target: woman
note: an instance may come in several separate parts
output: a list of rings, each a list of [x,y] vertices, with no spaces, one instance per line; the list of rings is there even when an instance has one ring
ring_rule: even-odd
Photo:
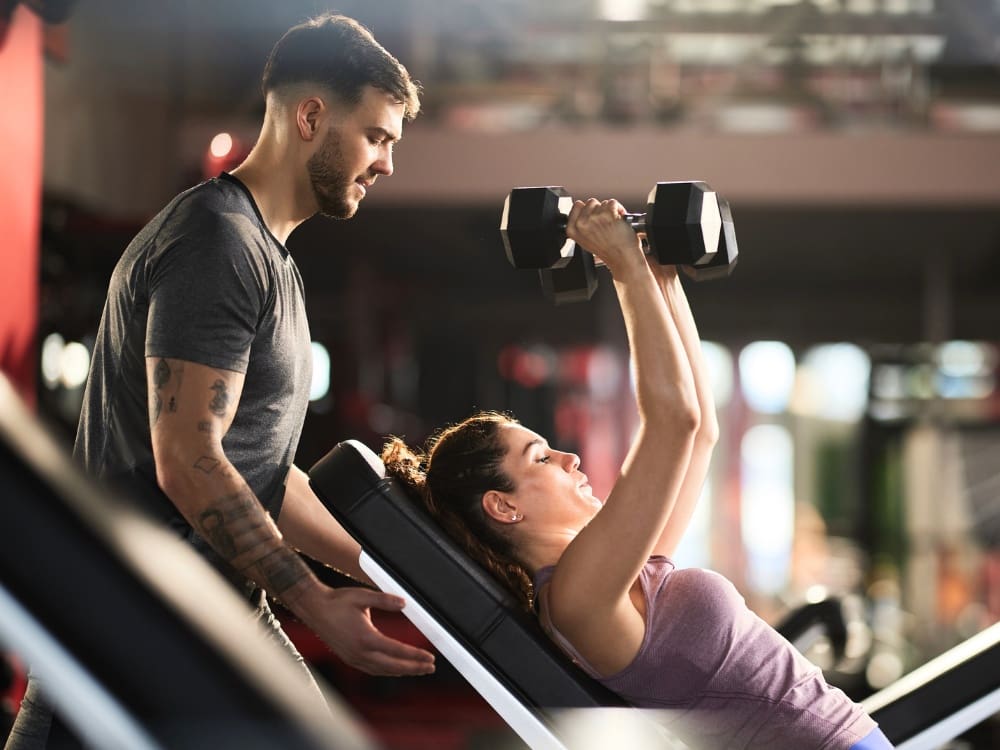
[[[636,706],[662,709],[667,727],[694,748],[891,748],[871,718],[840,691],[825,684],[822,673],[749,609],[730,582],[713,572],[694,569],[676,570],[670,560],[692,515],[719,430],[695,324],[675,269],[647,262],[618,202],[576,201],[568,219],[566,234],[606,263],[613,276],[631,347],[640,426],[607,501],[595,497],[575,455],[553,449],[544,439],[507,416],[484,412],[440,433],[422,457],[394,438],[382,450],[388,472],[407,483],[466,549],[534,607],[547,633],[589,673]]]

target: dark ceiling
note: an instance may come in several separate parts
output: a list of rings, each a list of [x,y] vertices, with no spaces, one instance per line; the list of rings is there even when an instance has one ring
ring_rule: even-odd
[[[921,96],[967,96],[996,99],[998,78],[1000,10],[994,0],[800,0],[729,0],[722,2],[692,2],[688,0],[643,0],[628,2],[557,0],[542,3],[529,0],[345,0],[332,4],[314,0],[290,0],[278,3],[255,0],[176,1],[167,3],[137,3],[120,0],[93,0],[79,5],[71,22],[75,34],[98,39],[104,75],[114,77],[108,84],[127,90],[146,86],[143,61],[167,58],[175,91],[186,107],[210,108],[257,107],[256,84],[268,49],[287,27],[328,8],[358,18],[424,82],[430,111],[445,109],[453,97],[498,96],[551,93],[570,82],[598,79],[605,85],[634,86],[633,71],[679,64],[682,76],[707,68],[732,80],[724,85],[728,95],[763,68],[779,72],[786,90],[802,89],[802,81],[821,71],[826,99],[831,97],[830,75],[841,76],[846,84],[870,77],[880,96],[897,96],[900,89],[931,88]],[[682,96],[688,98],[707,82],[691,77]]]

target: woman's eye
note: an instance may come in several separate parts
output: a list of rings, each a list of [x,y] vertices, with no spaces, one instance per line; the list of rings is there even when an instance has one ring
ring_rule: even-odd
[[[547,463],[550,461],[551,457],[547,455],[546,455],[539,458],[539,462],[542,463]]]

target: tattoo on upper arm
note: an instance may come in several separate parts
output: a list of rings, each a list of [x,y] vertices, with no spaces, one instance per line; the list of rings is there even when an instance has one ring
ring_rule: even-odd
[[[169,381],[171,372],[169,364],[165,359],[161,358],[157,364],[154,371],[154,385],[157,390],[161,389]]]
[[[153,376],[154,391],[152,395],[153,401],[153,406],[152,423],[155,424],[159,419],[162,409],[162,400],[160,395],[160,391],[169,380],[170,376],[170,367],[166,360],[161,358],[158,362],[154,369]]]
[[[161,357],[153,370],[153,379],[154,391],[152,395],[153,403],[152,423],[155,425],[162,413],[164,404],[162,392],[170,385],[173,391],[167,402],[167,412],[172,413],[177,412],[177,403],[176,396],[181,384],[183,372],[183,364],[177,364],[173,369],[167,359]]]
[[[225,416],[230,400],[227,384],[221,379],[217,379],[210,389],[216,393],[208,406],[214,415],[221,417]]]

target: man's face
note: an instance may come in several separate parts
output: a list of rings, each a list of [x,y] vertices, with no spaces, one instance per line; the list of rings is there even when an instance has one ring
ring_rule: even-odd
[[[306,162],[313,193],[320,213],[330,217],[344,219],[352,217],[378,175],[391,175],[393,171],[392,148],[401,136],[404,105],[393,101],[389,94],[373,87],[367,87],[360,102],[350,109],[343,105],[334,110],[329,129],[317,150]]]

